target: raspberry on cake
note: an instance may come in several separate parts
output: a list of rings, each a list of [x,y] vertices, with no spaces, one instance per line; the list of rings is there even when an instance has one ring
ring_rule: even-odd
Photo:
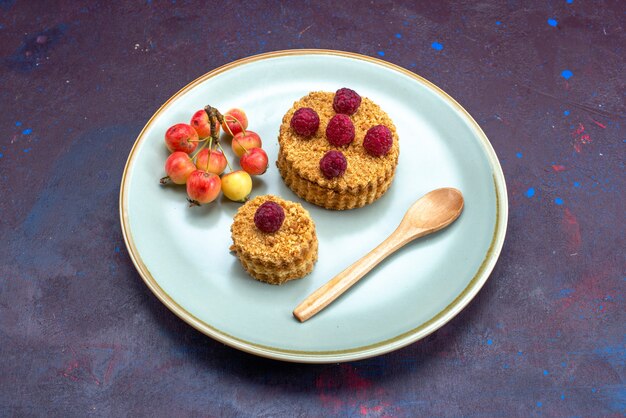
[[[254,217],[254,222],[256,227],[263,232],[268,233],[272,233],[278,231],[284,222],[285,216],[284,209],[278,203],[271,201],[266,201],[257,208]]]
[[[318,255],[318,243],[315,230],[315,225],[308,212],[298,203],[287,201],[272,195],[265,195],[253,198],[240,207],[234,218],[231,228],[231,234],[233,242],[231,249],[239,259],[244,269],[255,279],[272,284],[281,284],[287,281],[303,277],[312,271]]]
[[[386,155],[392,147],[393,141],[391,130],[383,125],[378,125],[369,129],[366,134],[363,141],[363,146],[368,153],[373,156],[378,157]]]
[[[295,132],[299,135],[306,137],[313,135],[318,129],[320,121],[317,113],[313,109],[309,108],[299,108],[293,115],[290,122],[290,125]]]
[[[326,136],[330,144],[337,147],[340,147],[348,145],[355,139],[355,128],[349,116],[342,114],[338,114],[333,116],[328,123],[326,130]]]
[[[342,113],[347,115],[351,115],[355,113],[358,109],[361,103],[361,97],[355,91],[348,88],[342,88],[336,91],[333,101],[333,106],[334,110],[338,113]]]
[[[312,92],[295,102],[284,116],[278,137],[279,149],[277,164],[280,173],[287,186],[299,196],[309,202],[328,209],[341,210],[357,208],[372,203],[386,192],[392,183],[399,156],[399,143],[395,126],[390,118],[377,104],[349,89],[339,89],[336,93],[319,91]],[[294,128],[293,119],[304,110],[319,117],[319,125],[315,132],[305,138]]]
[[[320,161],[320,169],[322,173],[325,177],[329,179],[341,176],[345,173],[347,166],[347,161],[344,155],[339,151],[331,150],[324,155]]]

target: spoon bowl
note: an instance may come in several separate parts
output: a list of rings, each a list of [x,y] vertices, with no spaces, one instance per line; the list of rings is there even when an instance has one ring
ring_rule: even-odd
[[[408,229],[412,229],[419,233],[419,230],[427,230],[431,233],[444,228],[456,220],[461,213],[464,205],[464,200],[460,191],[453,188],[439,188],[428,193],[414,203],[406,212],[401,222],[400,226]]]

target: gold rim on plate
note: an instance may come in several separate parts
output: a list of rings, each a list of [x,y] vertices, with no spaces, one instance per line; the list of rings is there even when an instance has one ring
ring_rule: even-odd
[[[225,344],[243,351],[260,356],[284,361],[314,363],[327,363],[358,360],[375,356],[390,352],[420,340],[443,326],[461,311],[474,297],[485,283],[494,267],[504,243],[508,214],[508,205],[505,180],[500,164],[493,148],[481,128],[466,110],[444,91],[429,81],[397,65],[375,58],[351,52],[317,49],[300,49],[269,52],[237,60],[215,69],[199,77],[181,89],[164,103],[147,122],[135,141],[123,171],[119,202],[121,229],[127,249],[132,261],[146,285],[164,305],[180,318],[199,331]],[[135,159],[138,145],[144,138],[144,133],[154,120],[170,103],[202,82],[224,72],[239,66],[266,59],[298,55],[327,55],[344,57],[376,64],[410,77],[430,89],[463,114],[471,123],[479,137],[491,164],[496,198],[496,223],[490,246],[478,270],[463,291],[445,308],[429,320],[417,327],[392,338],[368,345],[343,350],[315,351],[290,350],[253,343],[228,334],[204,322],[187,311],[165,292],[159,285],[143,262],[134,242],[130,229],[128,214],[128,205],[129,169]]]

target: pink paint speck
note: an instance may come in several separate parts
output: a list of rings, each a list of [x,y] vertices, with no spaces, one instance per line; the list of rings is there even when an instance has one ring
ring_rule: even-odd
[[[342,364],[335,367],[330,367],[321,371],[315,380],[315,387],[322,406],[330,410],[335,416],[347,409],[354,412],[358,411],[363,416],[373,417],[392,416],[397,414],[398,409],[385,400],[388,396],[387,392],[380,388],[376,388],[371,380],[362,377],[355,366]]]
[[[552,169],[556,172],[561,172],[566,170],[566,167],[562,165],[552,165]]]
[[[563,233],[567,240],[568,246],[568,250],[574,253],[580,249],[582,241],[579,224],[575,215],[567,208],[565,208],[564,215],[562,223]]]
[[[79,368],[79,364],[77,360],[73,360],[68,363],[68,364],[63,371],[60,372],[61,375],[74,381],[78,381],[79,379],[78,377],[73,375],[72,373],[75,369]]]
[[[606,129],[606,125],[603,124],[598,121],[597,121],[594,119],[591,120],[598,126],[603,129]]]
[[[367,405],[360,405],[359,410],[360,414],[364,416],[380,417],[383,416],[393,416],[393,414],[386,414],[388,413],[383,414],[381,413],[385,412],[385,408],[389,408],[391,404],[384,402],[383,403],[376,405],[368,407]]]
[[[579,154],[582,150],[583,145],[591,144],[592,140],[589,135],[590,134],[585,133],[585,127],[580,121],[575,130],[571,134],[574,140],[573,143],[573,147]]]

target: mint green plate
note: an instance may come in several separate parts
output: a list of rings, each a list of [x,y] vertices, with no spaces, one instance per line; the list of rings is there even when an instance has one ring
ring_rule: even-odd
[[[176,315],[205,334],[228,345],[260,356],[289,361],[319,363],[347,361],[383,354],[415,342],[444,325],[469,303],[486,281],[502,248],[506,230],[508,205],[504,177],[496,155],[484,133],[467,112],[441,89],[411,72],[387,62],[351,53],[325,50],[293,50],[258,55],[225,65],[195,80],[173,96],[150,119],[135,142],[126,165],[121,186],[120,207],[122,228],[129,254],[147,286]],[[319,242],[319,260],[312,274],[279,287],[252,280],[229,251],[231,221],[240,204],[221,199],[207,207],[187,208],[184,187],[161,187],[158,183],[167,154],[163,141],[164,132],[172,124],[189,121],[191,114],[208,103],[223,111],[238,106],[247,112],[251,129],[259,133],[271,162],[267,173],[255,181],[253,195],[270,193],[302,203],[316,223]],[[282,117],[295,101],[312,90],[334,91],[346,85],[379,104],[395,122],[400,140],[400,157],[394,182],[384,197],[364,208],[340,212],[326,210],[302,201],[285,186],[274,164],[278,152],[277,137]],[[465,195],[465,210],[459,219],[447,229],[408,245],[380,265],[340,299],[312,319],[302,324],[292,317],[292,309],[314,290],[373,248],[396,228],[406,209],[420,196],[438,187],[456,187]]]

